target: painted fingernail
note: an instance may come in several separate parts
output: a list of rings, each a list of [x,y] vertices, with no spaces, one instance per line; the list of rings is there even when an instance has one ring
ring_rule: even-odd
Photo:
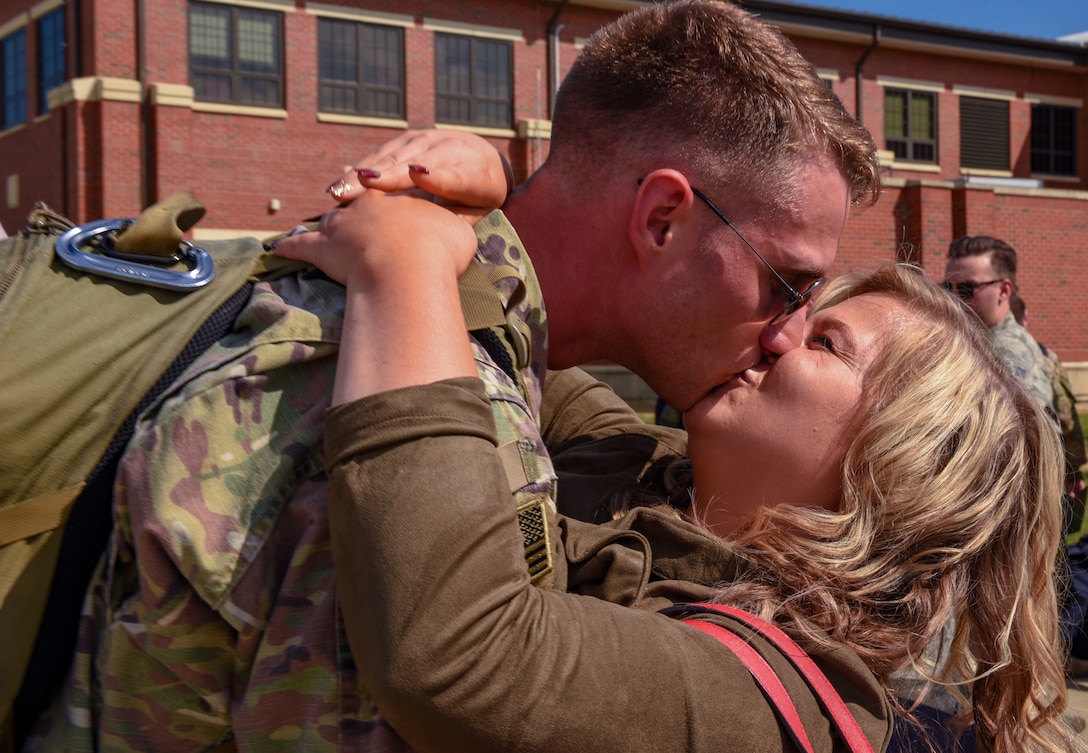
[[[430,170],[426,167],[418,164],[409,164],[408,166],[410,170],[417,172],[421,174],[428,175]]]
[[[380,177],[380,172],[371,169],[363,168],[355,171],[360,180],[371,179],[375,179]]]
[[[328,187],[325,191],[338,200],[351,191],[351,185],[343,178],[340,179]]]

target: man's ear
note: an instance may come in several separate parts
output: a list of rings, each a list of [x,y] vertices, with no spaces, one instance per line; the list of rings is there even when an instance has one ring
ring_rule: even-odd
[[[1000,301],[1005,301],[1010,299],[1014,288],[1013,282],[1007,278],[1005,278],[999,283],[1000,297]]]
[[[669,251],[676,243],[678,231],[690,222],[694,196],[686,177],[680,172],[670,169],[660,169],[652,172],[640,180],[636,197],[629,220],[629,234],[632,245],[638,255],[640,265],[646,266]]]

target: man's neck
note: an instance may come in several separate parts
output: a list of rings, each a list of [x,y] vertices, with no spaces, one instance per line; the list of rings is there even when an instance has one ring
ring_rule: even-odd
[[[991,330],[997,328],[1007,317],[1012,310],[1007,306],[997,309],[997,319],[990,326]]]
[[[600,352],[600,339],[595,333],[603,328],[600,320],[607,307],[600,304],[609,294],[610,276],[602,273],[601,267],[610,264],[598,227],[608,227],[588,221],[595,207],[572,206],[573,197],[552,174],[543,169],[511,194],[503,208],[507,218],[516,231],[532,263],[541,288],[548,319],[550,368],[564,368],[607,357]]]

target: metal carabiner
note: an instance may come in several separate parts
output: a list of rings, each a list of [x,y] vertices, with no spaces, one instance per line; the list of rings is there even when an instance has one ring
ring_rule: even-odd
[[[150,264],[117,258],[102,254],[84,252],[79,248],[89,239],[118,230],[132,220],[121,219],[96,221],[72,228],[64,233],[55,243],[54,250],[58,258],[72,268],[112,279],[141,283],[148,286],[184,292],[200,288],[211,282],[215,274],[214,261],[208,251],[183,240],[177,258],[190,268],[185,272],[161,268]]]

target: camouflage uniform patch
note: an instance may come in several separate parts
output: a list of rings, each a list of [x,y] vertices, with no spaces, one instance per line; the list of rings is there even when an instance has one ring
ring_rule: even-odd
[[[1018,324],[1010,312],[991,331],[992,340],[999,355],[1041,405],[1054,416],[1053,393],[1048,375],[1045,359],[1037,343],[1027,330]]]
[[[108,552],[85,603],[74,670],[65,689],[30,741],[29,750],[205,751],[232,740],[241,751],[407,751],[359,685],[338,606],[328,530],[322,435],[334,375],[343,309],[343,289],[315,272],[257,284],[233,331],[202,356],[143,417],[121,464],[115,498],[115,527]],[[515,448],[518,467],[511,471],[512,512],[523,509],[551,559],[558,544],[555,522],[555,474],[537,427],[546,362],[546,323],[535,276],[512,227],[498,211],[478,223],[479,260],[486,265],[510,265],[520,272],[527,294],[507,318],[529,344],[530,361],[511,379],[477,340],[473,344],[479,372],[491,400],[501,445]],[[565,569],[558,567],[537,582],[563,587]],[[536,570],[542,573],[540,541],[527,541]],[[515,293],[516,279],[499,284],[503,304]]]

